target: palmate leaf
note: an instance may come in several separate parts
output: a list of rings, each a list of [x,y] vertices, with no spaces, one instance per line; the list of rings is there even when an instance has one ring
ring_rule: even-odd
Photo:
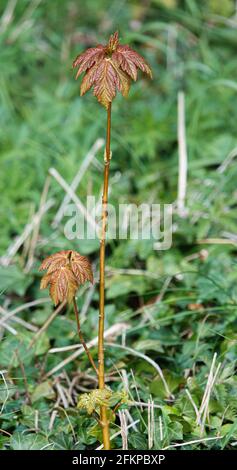
[[[129,92],[130,86],[131,81],[129,76],[118,67],[117,66],[114,60],[112,63],[112,65],[116,72],[116,85],[117,89],[121,92],[124,97],[127,97]]]
[[[135,82],[137,79],[137,70],[138,68],[142,71],[147,74],[152,78],[151,68],[147,65],[142,56],[141,56],[135,51],[128,46],[127,45],[123,46],[119,45],[117,49],[113,55],[113,59],[124,72],[126,72]]]
[[[40,287],[40,289],[44,289],[47,288],[51,281],[51,276],[52,276],[51,272],[50,274],[46,273],[48,274],[45,274],[41,280]]]
[[[95,81],[97,72],[97,68],[95,67],[91,67],[84,76],[82,81],[81,84],[80,91],[80,95],[83,96],[93,85]]]
[[[91,266],[91,264],[86,256],[82,256],[78,253],[72,250],[71,254],[70,265],[74,275],[76,278],[79,284],[83,284],[84,282],[89,281],[93,284],[93,274]]]
[[[42,289],[49,287],[50,295],[55,305],[66,301],[71,302],[79,286],[87,281],[93,282],[93,274],[91,264],[87,258],[72,250],[64,250],[47,257],[42,263],[39,270],[47,270],[47,272],[42,279],[40,287]]]
[[[130,89],[130,79],[137,80],[137,69],[139,69],[152,78],[152,74],[149,65],[145,62],[144,58],[128,46],[119,44],[118,32],[115,32],[110,38],[106,46],[99,45],[94,48],[90,48],[86,51],[77,57],[73,63],[73,68],[78,67],[76,78],[80,76],[81,73],[85,72],[81,85],[80,94],[83,95],[92,87],[94,87],[94,94],[97,98],[99,102],[107,108],[116,95],[116,90],[120,91],[123,96],[127,97]]]
[[[116,50],[119,44],[119,35],[117,30],[115,33],[110,36],[108,43],[106,47],[108,54],[109,54]]]
[[[21,432],[14,432],[10,439],[10,446],[12,450],[41,450],[46,446],[49,444],[48,440],[45,436],[38,434],[34,433],[24,434]]]
[[[98,409],[98,407],[105,405],[108,405],[108,401],[111,397],[113,393],[110,389],[106,388],[104,389],[96,389],[89,393],[85,393],[80,396],[77,407],[80,409],[85,409],[89,415],[91,414]]]
[[[67,266],[65,265],[69,263],[69,254],[72,252],[69,250],[63,250],[48,257],[43,261],[39,269],[41,272],[41,270],[45,270],[47,269],[48,274],[53,272],[63,266]]]
[[[116,72],[109,60],[105,58],[98,66],[97,70],[96,79],[94,83],[94,94],[97,98],[100,103],[106,107],[108,103],[112,101],[116,94]]]
[[[94,48],[90,48],[82,54],[77,57],[73,63],[73,67],[79,67],[77,72],[76,79],[83,72],[88,69],[95,63],[102,59],[104,56],[104,46],[100,45],[98,45],[98,46]]]
[[[72,300],[78,288],[78,283],[73,273],[69,267],[62,267],[51,275],[50,286],[50,295],[55,305],[61,303],[66,300],[70,303]]]

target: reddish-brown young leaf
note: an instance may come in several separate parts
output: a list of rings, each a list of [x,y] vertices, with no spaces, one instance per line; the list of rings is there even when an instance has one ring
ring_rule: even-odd
[[[127,97],[129,92],[131,79],[130,78],[125,72],[117,67],[114,61],[113,60],[112,64],[116,71],[116,86],[117,88],[121,93],[124,97]]]
[[[47,273],[42,277],[40,285],[40,289],[44,289],[47,288],[51,281],[51,279],[52,273],[48,274]]]
[[[108,52],[110,54],[114,52],[117,48],[119,44],[119,35],[117,30],[115,33],[110,36],[108,43],[106,47],[106,52]]]
[[[93,273],[91,264],[88,259],[87,257],[83,256],[78,253],[74,251],[72,251],[70,264],[74,275],[76,278],[79,284],[82,284],[89,280],[92,284],[93,282]]]
[[[78,56],[77,57],[73,63],[73,67],[79,67],[77,72],[76,79],[83,72],[88,69],[95,63],[96,63],[102,59],[105,55],[105,47],[101,45],[96,46],[98,47],[88,49],[82,54]]]
[[[107,108],[116,95],[116,90],[120,91],[126,98],[130,88],[130,79],[136,81],[138,68],[152,78],[152,74],[149,65],[145,62],[144,58],[127,45],[120,45],[118,32],[115,32],[110,38],[106,46],[99,45],[94,48],[90,48],[86,51],[77,57],[73,63],[73,67],[79,67],[75,78],[78,78],[81,73],[85,72],[81,85],[81,95],[83,95],[92,87],[94,87],[94,94],[97,98],[99,102]]]
[[[106,107],[107,107],[108,103],[112,101],[116,94],[116,72],[109,60],[105,59],[98,65],[97,70],[96,78],[94,82],[94,94],[97,98],[100,103]]]
[[[83,96],[93,85],[96,79],[97,69],[98,68],[92,67],[91,67],[84,76],[81,83],[80,91],[80,95]]]
[[[138,68],[142,71],[147,74],[152,78],[152,73],[150,67],[146,63],[142,56],[128,46],[126,45],[119,45],[116,51],[113,55],[113,60],[117,62],[119,67],[121,67],[123,71],[127,73],[135,82],[137,78],[137,70]]]
[[[47,257],[42,263],[40,266],[39,270],[47,270],[48,273],[52,273],[52,272],[69,263],[69,256],[71,252],[71,250],[63,250]]]
[[[50,284],[50,295],[55,305],[55,306],[64,301],[70,303],[75,295],[79,285],[77,280],[69,267],[61,267],[51,275]]]
[[[49,256],[44,260],[39,269],[42,270],[47,270],[47,272],[42,279],[40,287],[42,289],[49,287],[50,295],[55,305],[65,301],[71,302],[79,286],[87,281],[93,282],[93,274],[91,264],[87,258],[72,250],[64,250]]]

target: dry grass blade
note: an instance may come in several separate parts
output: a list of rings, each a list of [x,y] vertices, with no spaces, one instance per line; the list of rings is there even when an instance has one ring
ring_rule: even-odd
[[[2,320],[0,318],[0,326],[4,328],[8,331],[14,335],[17,335],[17,331],[12,327]]]
[[[28,347],[29,349],[32,347],[42,334],[43,332],[47,330],[47,329],[54,319],[63,308],[65,307],[66,303],[67,302],[64,302],[60,304],[52,313],[42,327],[41,327],[33,338]]]
[[[50,417],[49,425],[48,427],[49,431],[52,431],[56,417],[57,417],[59,404],[60,404],[61,398],[62,397],[58,396],[53,410]]]
[[[91,226],[94,231],[95,234],[97,234],[98,226],[93,218],[86,209],[77,195],[76,195],[71,186],[68,185],[68,184],[55,168],[50,168],[49,171],[50,175],[54,177],[70,198],[75,204],[85,218]]]
[[[185,391],[194,409],[196,416],[197,424],[200,424],[200,416],[198,408],[193,399],[188,389],[185,389]]]
[[[140,420],[138,419],[134,421],[133,420],[133,424],[132,422],[131,424],[127,426],[127,431],[132,427],[140,422]],[[110,437],[110,440],[114,440],[117,436],[121,435],[121,430],[117,432]],[[103,444],[99,446],[94,450],[102,450],[104,448]]]
[[[4,397],[3,402],[1,406],[0,415],[1,415],[3,411],[8,399],[10,394],[6,379],[5,380],[5,375],[4,375],[6,371],[0,370],[0,374],[4,383],[6,394],[5,399]]]
[[[203,443],[214,440],[222,439],[224,437],[222,436],[218,436],[216,437],[212,437],[200,439],[193,440],[180,443],[176,443],[162,448],[162,450],[167,450],[173,448],[186,446],[196,444]]]
[[[185,209],[185,203],[187,183],[187,171],[188,167],[187,148],[186,140],[185,117],[185,97],[184,92],[180,91],[178,94],[178,137],[179,159],[179,170],[178,189],[177,206],[179,215],[184,216],[186,212]]]
[[[148,403],[140,401],[133,401],[128,403],[130,404],[128,405],[133,406],[140,407],[142,409],[148,407],[149,405]],[[162,405],[154,404],[153,403],[153,407],[158,409],[162,409]]]
[[[38,327],[37,327],[26,321],[13,315],[10,318],[11,321],[17,323],[22,326],[29,330],[29,331],[36,332],[38,331]],[[4,322],[4,319],[8,314],[9,312],[0,306],[0,315],[2,315],[4,317],[3,320]],[[1,319],[0,321],[1,323]]]
[[[200,417],[206,405],[206,401],[210,391],[211,383],[212,385],[214,366],[215,368],[215,364],[217,357],[217,353],[214,353],[214,354],[210,369],[207,382],[203,396],[201,404],[199,411],[199,415]]]
[[[128,436],[127,423],[126,419],[125,412],[121,410],[120,412],[120,409],[118,413],[119,415],[121,429],[122,443],[122,450],[128,450]],[[134,425],[134,423],[131,424]]]
[[[155,431],[155,427],[154,410],[154,402],[151,397],[148,401],[148,448],[151,449],[153,448]]]
[[[45,377],[49,377],[63,368],[68,364],[84,353],[84,349],[81,345],[77,345],[78,350],[61,362],[47,373]],[[129,327],[129,325],[125,323],[119,323],[112,326],[107,330],[105,332],[105,338],[113,337],[116,336],[120,335],[122,330]],[[95,338],[87,343],[87,348],[89,349],[97,345],[98,343],[98,337],[95,337]],[[63,349],[61,348],[54,348],[50,350],[49,349],[49,353],[55,353],[59,352]],[[66,350],[64,347],[64,351]]]
[[[160,437],[160,441],[162,442],[164,437],[163,434],[163,429],[162,418],[163,417],[159,416],[159,423]]]
[[[25,272],[29,272],[34,262],[34,254],[38,239],[41,221],[43,214],[43,209],[45,206],[49,189],[50,183],[50,177],[48,176],[45,181],[45,183],[40,200],[38,215],[38,220],[34,227],[32,237],[30,243],[29,249],[28,258],[25,268]]]
[[[16,237],[15,241],[10,245],[7,251],[6,255],[3,256],[0,260],[2,265],[4,266],[8,266],[13,258],[25,241],[29,236],[33,230],[35,226],[39,224],[39,221],[42,217],[49,209],[53,207],[55,203],[55,199],[49,199],[41,209],[41,211],[36,213],[33,218],[31,222],[27,224],[24,230],[20,236]]]
[[[214,376],[213,373],[209,375],[210,379],[208,378],[208,382],[206,390],[206,395],[204,400],[199,411],[200,418],[201,422],[201,435],[203,435],[205,427],[206,420],[208,416],[209,408],[209,403],[214,384],[215,384],[217,376],[219,372],[221,365],[221,363],[219,363],[216,370]]]
[[[197,243],[200,244],[207,244],[216,245],[214,244],[221,245],[232,245],[236,246],[237,245],[237,241],[233,239],[223,238],[207,238],[205,239],[197,240]]]
[[[136,393],[138,401],[135,403],[141,403],[140,395],[138,389],[137,384],[134,373],[132,369],[130,369],[131,374],[132,378]],[[141,408],[143,412],[142,404],[141,407]]]
[[[159,365],[148,356],[133,349],[119,344],[111,343],[106,343],[106,346],[108,346],[122,349],[126,351],[134,356],[139,357],[147,362],[153,366],[158,373],[161,379],[165,389],[168,396],[169,397],[173,398],[173,394],[172,394],[166,381],[163,373]]]
[[[138,428],[134,422],[134,420],[132,416],[128,410],[126,409],[125,408],[124,412],[127,418],[127,421],[130,422],[131,425],[135,432],[139,432],[138,429]]]
[[[0,26],[0,33],[3,34],[11,23],[13,19],[14,15],[14,11],[17,3],[17,0],[9,0],[6,5],[6,7],[1,17]]]
[[[104,143],[104,139],[98,138],[87,154],[83,161],[81,165],[70,186],[71,190],[75,193],[86,171],[91,163],[94,159],[97,152],[103,147]],[[64,197],[64,198],[61,205],[56,214],[52,224],[53,228],[56,228],[59,224],[61,220],[64,215],[64,212],[66,207],[69,203],[71,199],[70,195],[67,193]]]
[[[7,321],[12,318],[15,317],[16,314],[29,308],[33,307],[50,302],[50,298],[43,298],[41,299],[40,299],[23,304],[7,313],[5,315],[3,319],[4,322]]]
[[[58,380],[57,380],[55,385],[58,393],[58,397],[59,395],[61,402],[62,400],[63,406],[66,410],[69,406],[68,402],[63,389]]]

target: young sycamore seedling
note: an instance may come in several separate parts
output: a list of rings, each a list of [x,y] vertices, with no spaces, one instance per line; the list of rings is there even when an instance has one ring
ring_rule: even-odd
[[[100,240],[100,269],[98,347],[98,369],[87,347],[82,335],[75,295],[79,285],[87,281],[93,282],[93,275],[91,265],[87,258],[72,250],[61,251],[48,257],[42,264],[40,269],[47,269],[47,274],[42,278],[41,288],[50,287],[50,293],[55,305],[64,302],[72,302],[76,318],[79,337],[92,366],[98,377],[99,390],[95,390],[90,394],[85,394],[80,398],[78,406],[87,410],[89,414],[99,415],[98,421],[102,429],[104,450],[110,450],[110,441],[109,424],[111,413],[108,408],[115,405],[114,411],[118,409],[119,405],[126,401],[124,394],[114,394],[105,387],[104,352],[104,327],[105,317],[104,313],[105,295],[105,249],[107,217],[109,174],[111,155],[110,143],[111,139],[111,106],[118,90],[124,97],[128,96],[131,80],[137,81],[138,68],[152,78],[151,70],[149,66],[141,56],[127,45],[120,45],[118,32],[114,32],[105,46],[100,44],[95,47],[87,49],[84,53],[78,55],[73,63],[73,67],[77,69],[76,79],[84,72],[80,90],[81,97],[91,88],[99,103],[106,108],[107,114],[106,146],[104,156],[104,176],[102,202],[102,226]]]

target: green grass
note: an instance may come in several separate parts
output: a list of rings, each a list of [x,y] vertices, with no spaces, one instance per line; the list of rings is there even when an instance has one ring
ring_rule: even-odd
[[[152,202],[171,203],[176,200],[178,172],[177,117],[177,95],[179,90],[185,91],[188,158],[187,218],[174,217],[175,229],[171,250],[156,252],[148,241],[118,240],[109,242],[107,262],[109,267],[107,281],[106,329],[119,322],[127,323],[126,348],[106,346],[106,367],[109,387],[117,391],[128,381],[131,401],[147,403],[150,399],[158,406],[154,410],[155,431],[152,447],[157,449],[198,440],[203,442],[188,445],[188,449],[234,449],[237,438],[237,380],[235,376],[237,345],[236,194],[236,147],[237,97],[236,19],[234,1],[151,0],[149,8],[146,2],[88,1],[29,2],[17,1],[13,17],[8,24],[1,19],[0,52],[0,187],[1,199],[0,252],[3,257],[37,210],[49,168],[54,167],[70,183],[96,138],[104,137],[106,114],[90,93],[81,100],[78,82],[74,81],[71,63],[78,53],[96,42],[104,42],[112,31],[119,29],[122,43],[130,42],[152,65],[154,77],[153,82],[143,79],[133,85],[128,101],[118,96],[113,104],[112,163],[113,184],[110,199],[113,204]],[[3,330],[0,346],[0,365],[5,381],[0,375],[0,449],[40,448],[59,449],[89,449],[99,447],[101,438],[96,421],[75,409],[79,395],[94,388],[93,373],[84,354],[50,376],[49,372],[74,351],[50,353],[49,349],[69,346],[78,343],[73,313],[69,311],[58,315],[32,348],[27,348],[35,334],[20,323],[7,322],[18,334]],[[46,295],[39,290],[38,264],[49,252],[72,248],[90,256],[98,270],[98,243],[78,240],[66,241],[63,230],[67,219],[63,218],[60,227],[53,231],[51,223],[64,197],[62,188],[52,178],[48,198],[54,198],[54,205],[42,218],[34,265],[28,274],[24,270],[29,254],[27,242],[19,249],[8,267],[0,266],[1,308],[11,311]],[[128,432],[128,449],[148,449],[148,410],[133,404],[127,408],[137,426]],[[198,424],[192,400],[200,408],[212,362],[216,352],[215,370],[221,364],[210,398],[204,429]],[[102,181],[102,171],[91,164],[76,192],[83,202],[88,193],[99,197]],[[23,309],[16,315],[37,329],[43,325],[52,312],[51,303],[45,303]],[[97,336],[98,290],[97,284],[82,327],[88,340]],[[158,372],[147,358],[159,364],[173,396],[172,401],[167,395]],[[60,384],[67,400],[70,383],[72,400],[65,410],[65,403],[58,401]],[[207,238],[233,240],[228,244],[199,244]],[[79,292],[78,305],[82,309],[88,290]],[[120,423],[118,417],[111,427],[113,435],[119,430]],[[121,448],[122,443],[120,435],[113,440],[114,448]],[[10,6],[12,2],[1,2],[0,15]],[[221,172],[220,167],[232,151],[233,157]],[[125,344],[120,332],[114,340],[115,345]],[[56,405],[57,411],[55,422],[49,420]],[[103,162],[102,149],[96,157]],[[162,291],[161,301],[154,302]]]

